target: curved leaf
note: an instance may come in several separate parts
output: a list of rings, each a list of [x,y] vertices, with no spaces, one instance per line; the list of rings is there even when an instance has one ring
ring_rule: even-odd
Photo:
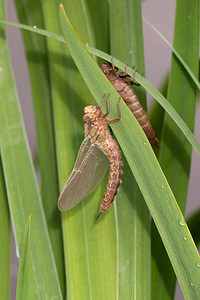
[[[101,216],[97,224],[95,218],[98,214],[100,202],[103,196],[103,191],[105,188],[106,183],[104,179],[97,189],[89,196],[81,201],[77,206],[70,210],[62,213],[62,220],[66,275],[67,297],[71,299],[116,299],[116,242],[115,221],[112,207],[107,217]],[[53,39],[48,39],[47,42],[49,53],[49,65],[53,106],[54,123],[59,181],[60,190],[62,189],[73,167],[76,156],[82,140],[84,139],[83,117],[83,107],[89,104],[96,104],[77,68],[65,44],[66,43],[58,43]],[[65,1],[68,13],[73,21],[74,26],[81,36],[85,43],[95,44],[95,39],[93,35],[87,1],[78,0],[72,1]],[[46,27],[55,32],[61,32],[59,19],[54,17],[58,7],[56,1],[43,1],[44,10],[48,11],[45,21]]]
[[[190,165],[192,150],[191,146],[187,141],[185,137],[167,114],[165,114],[162,135],[159,157],[159,161],[183,214],[185,210],[190,172]],[[182,56],[196,76],[198,75],[199,45],[199,0],[194,0],[191,4],[191,0],[184,0],[182,1],[177,1],[174,31],[174,47],[179,50]],[[196,95],[197,89],[193,82],[180,62],[175,55],[173,55],[171,65],[168,88],[168,93],[167,97],[169,102],[173,106],[192,132],[194,128],[196,102]],[[152,243],[152,298],[164,300],[169,300],[174,297],[176,279],[172,267],[171,267],[165,250],[162,243],[155,236],[156,233],[154,229],[152,235],[153,240],[157,240],[157,243]],[[162,262],[160,259],[162,256]]]
[[[63,294],[64,294],[65,276],[63,261],[64,260],[63,249],[61,223],[61,217],[59,211],[55,210],[55,206],[58,196],[58,182],[56,166],[55,141],[54,142],[52,107],[51,88],[50,82],[48,64],[48,55],[45,36],[44,36],[28,32],[25,29],[22,34],[29,72],[34,110],[35,121],[37,137],[38,153],[38,160],[40,176],[40,191],[49,233],[54,255],[59,278]],[[25,0],[15,0],[19,21],[29,24],[37,24],[37,26],[44,27],[44,16],[48,15],[48,11],[42,12],[41,1],[37,0],[30,3]]]
[[[147,91],[154,97],[166,111],[174,121],[181,130],[198,154],[200,157],[200,146],[199,144],[192,133],[188,127],[182,119],[168,102],[164,96],[149,82],[138,73],[135,74],[136,81],[142,85],[145,89]],[[45,30],[31,27],[23,24],[20,24],[12,22],[2,21],[1,19],[0,23],[16,26],[23,29],[36,32],[55,39],[61,42],[65,42],[64,38],[61,36]],[[104,59],[110,62],[112,57],[112,56],[104,52],[89,46],[86,46],[86,47],[90,53],[96,56]],[[124,63],[113,57],[113,61],[115,65],[116,66],[121,69],[124,70],[126,66]],[[128,75],[133,76],[133,70],[129,67],[127,67],[127,71]]]
[[[200,237],[199,233],[200,223],[200,209],[188,217],[187,221],[189,229],[190,229],[192,235],[196,245],[199,245],[200,243]]]
[[[31,253],[30,276],[30,299],[47,298],[62,299],[62,296],[55,263],[48,231],[43,209],[38,189],[38,186],[26,137],[25,131],[13,78],[10,63],[5,35],[4,33],[0,35],[0,48],[2,49],[0,59],[1,73],[0,90],[1,88],[0,107],[0,133],[1,155],[5,181],[9,204],[11,218],[13,225],[16,247],[20,248],[25,225],[30,214],[32,215],[32,244]]]
[[[173,45],[171,45],[167,39],[147,20],[144,17],[143,19],[154,31],[167,45],[172,51],[184,67],[185,69],[188,73],[192,79],[195,83],[198,89],[200,89],[200,83],[194,73],[190,67],[185,61]]]
[[[132,299],[150,299],[151,295],[151,280],[150,282],[151,269],[150,224],[150,214],[143,197],[124,156],[122,156],[123,164],[123,173],[122,184],[120,187],[120,199],[113,204],[116,205],[116,212],[118,240],[118,253],[119,271],[119,282],[118,286],[119,294],[119,299],[127,300]],[[137,70],[145,75],[142,21],[141,1],[124,0],[126,1],[111,0],[109,5],[110,13],[110,53],[121,60],[126,62],[131,66],[136,66]],[[132,86],[144,109],[146,109],[146,92],[142,86],[138,87]]]
[[[31,221],[31,217],[30,215],[27,223],[25,227],[25,230],[22,245],[20,251],[21,255],[20,258],[18,274],[17,286],[16,299],[19,300],[25,300],[30,298],[29,294],[30,292],[30,287],[29,289],[30,281],[29,273],[30,271],[30,237]]]
[[[0,252],[0,263],[1,267],[0,276],[0,298],[5,299],[9,299],[10,291],[10,243],[11,239],[10,220],[9,210],[8,205],[8,201],[6,193],[5,181],[4,181],[1,157],[0,158],[0,208],[1,206],[0,213],[0,241],[1,245]]]

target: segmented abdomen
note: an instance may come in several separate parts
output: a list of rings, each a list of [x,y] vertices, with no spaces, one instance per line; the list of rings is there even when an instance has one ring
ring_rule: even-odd
[[[122,163],[121,158],[120,151],[116,142],[114,141],[109,133],[108,137],[105,140],[100,146],[102,150],[106,155],[108,158],[110,163],[109,176],[108,181],[103,199],[100,206],[100,211],[101,213],[105,212],[105,210],[109,209],[115,198],[117,194],[119,186],[121,182],[122,168]]]
[[[157,138],[154,130],[151,125],[149,120],[138,99],[135,93],[129,84],[120,79],[116,79],[116,80],[111,81],[112,84],[117,91],[120,95],[123,100],[124,100],[131,111],[132,112],[144,131],[151,144],[156,145],[154,146],[159,147],[159,142]]]

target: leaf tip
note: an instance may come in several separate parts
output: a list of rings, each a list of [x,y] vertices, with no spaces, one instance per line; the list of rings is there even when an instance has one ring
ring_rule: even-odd
[[[60,3],[59,7],[59,11],[60,19],[64,14],[64,16],[66,19],[68,23],[72,29],[74,32],[74,30],[70,22],[65,10],[63,5],[64,4]],[[61,24],[62,26],[62,21]]]
[[[32,215],[29,215],[28,222],[29,223],[31,223],[31,219]]]
[[[61,3],[60,2],[59,9],[63,9],[64,10],[63,4]]]

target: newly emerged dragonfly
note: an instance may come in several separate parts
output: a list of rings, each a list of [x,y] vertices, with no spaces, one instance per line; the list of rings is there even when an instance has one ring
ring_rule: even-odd
[[[118,121],[121,117],[120,110],[118,101],[118,107],[119,117],[113,120],[106,120],[109,114],[109,94],[107,100],[107,113],[103,116],[102,109],[105,98],[105,95],[102,102],[101,108],[90,105],[85,107],[83,119],[85,123],[85,138],[80,147],[76,161],[73,170],[64,187],[58,199],[58,208],[62,211],[71,209],[94,190],[103,178],[109,165],[110,167],[108,181],[103,199],[100,206],[100,210],[96,219],[111,206],[116,197],[121,180],[122,168],[122,164],[120,152],[117,144],[113,139],[108,129],[107,125]]]
[[[125,73],[117,73],[118,69],[118,68],[115,67],[113,63],[113,59],[112,58],[111,65],[104,63],[101,65],[101,69],[114,87],[121,97],[125,102],[141,126],[150,142],[150,143],[159,148],[159,142],[157,138],[154,130],[150,123],[150,122],[137,97],[134,91],[128,83],[132,84],[139,85],[134,82],[135,78],[135,72],[132,79],[127,73],[127,65],[126,68]]]

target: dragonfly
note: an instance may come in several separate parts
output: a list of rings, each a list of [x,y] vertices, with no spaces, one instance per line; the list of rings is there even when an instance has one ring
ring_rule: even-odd
[[[128,83],[138,85],[140,85],[134,82],[135,78],[135,71],[132,79],[130,77],[127,72],[127,65],[124,73],[117,73],[118,69],[114,66],[113,62],[113,58],[112,56],[111,65],[109,64],[104,63],[101,65],[101,69],[106,76],[109,80],[120,96],[125,102],[139,123],[145,133],[151,144],[159,148],[159,142],[157,138],[154,130],[149,120],[136,95],[134,91]]]
[[[118,118],[111,120],[106,120],[110,112],[109,107],[109,93],[107,99],[107,113],[103,114],[102,109],[106,96],[105,94],[101,106],[101,107],[90,105],[85,107],[83,119],[85,124],[85,138],[80,147],[74,167],[60,194],[58,201],[58,208],[62,211],[68,210],[72,208],[76,205],[88,195],[94,191],[103,178],[109,165],[109,174],[106,188],[102,202],[101,201],[99,212],[96,218],[96,221],[101,214],[111,207],[112,204],[116,197],[121,180],[122,170],[122,164],[120,151],[116,142],[112,137],[107,126],[118,121],[121,119],[120,105],[118,101]]]

